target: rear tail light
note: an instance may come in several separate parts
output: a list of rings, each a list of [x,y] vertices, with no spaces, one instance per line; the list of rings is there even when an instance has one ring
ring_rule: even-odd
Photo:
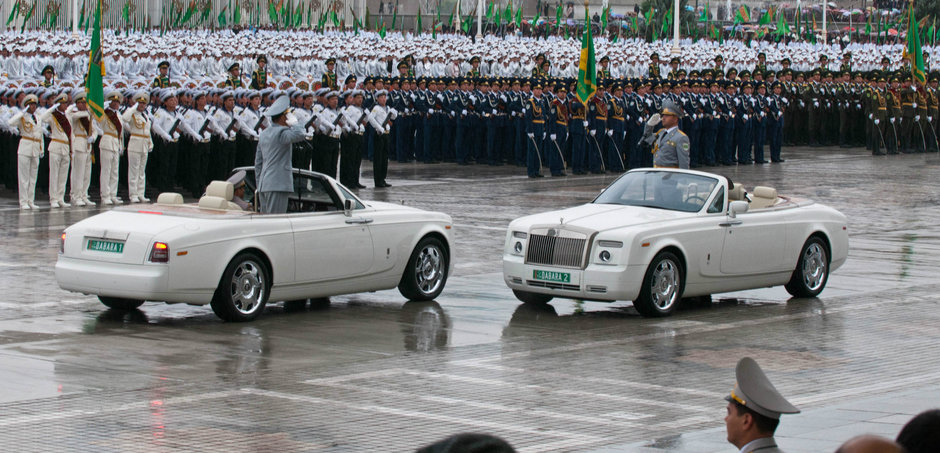
[[[65,246],[66,234],[64,231],[61,235],[60,248],[59,252],[60,254],[64,254]]]
[[[149,260],[155,263],[164,263],[168,262],[170,250],[167,244],[162,242],[155,242],[152,247],[152,248]]]

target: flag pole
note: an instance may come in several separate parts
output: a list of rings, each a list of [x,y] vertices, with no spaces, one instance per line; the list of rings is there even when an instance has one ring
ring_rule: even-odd
[[[674,4],[673,19],[674,27],[673,46],[671,50],[671,54],[675,55],[679,55],[681,52],[679,47],[680,27],[680,19],[681,15],[680,6],[680,0],[674,0]]]

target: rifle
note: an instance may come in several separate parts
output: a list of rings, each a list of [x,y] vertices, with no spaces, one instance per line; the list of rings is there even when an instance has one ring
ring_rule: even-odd
[[[198,133],[201,136],[208,128],[210,121],[208,117],[207,118],[204,123],[201,127]]]
[[[258,121],[252,130],[257,131],[263,126],[264,117],[262,116]]]
[[[309,128],[314,123],[317,118],[317,115],[313,114],[312,113],[310,119],[304,126],[304,128],[305,130]]]
[[[237,120],[233,114],[232,122],[231,120],[230,124],[226,127],[225,132],[227,135],[237,123]]]
[[[168,132],[168,134],[172,139],[173,134],[176,133],[178,127],[181,121],[178,117]]]

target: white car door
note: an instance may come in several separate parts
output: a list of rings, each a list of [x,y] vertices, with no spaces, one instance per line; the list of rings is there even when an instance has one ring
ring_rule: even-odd
[[[341,199],[325,179],[295,173],[295,200],[291,200],[291,209],[302,211],[290,215],[294,238],[295,250],[295,273],[297,283],[318,282],[356,277],[369,272],[373,261],[373,249],[372,238],[367,219],[355,214],[351,217],[346,217],[343,212]]]
[[[728,217],[718,220],[720,227],[724,229],[724,236],[720,268],[723,275],[734,275],[758,274],[785,270],[786,233],[785,214],[779,211],[756,211],[739,214],[733,219]]]

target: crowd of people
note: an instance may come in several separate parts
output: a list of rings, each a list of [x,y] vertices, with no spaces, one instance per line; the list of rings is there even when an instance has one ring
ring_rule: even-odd
[[[252,165],[261,132],[272,125],[263,112],[280,97],[288,96],[293,115],[305,130],[305,139],[293,146],[293,166],[330,174],[352,189],[364,187],[359,180],[363,159],[373,160],[375,188],[387,187],[387,161],[527,166],[528,176],[616,172],[655,164],[656,145],[641,141],[669,104],[688,143],[678,166],[688,167],[783,162],[783,145],[868,146],[874,154],[938,150],[937,73],[930,72],[927,86],[913,85],[899,45],[855,44],[845,48],[800,43],[747,45],[742,42],[685,42],[680,55],[668,55],[668,43],[597,40],[597,92],[584,104],[576,96],[579,41],[446,37],[359,34],[225,30],[213,32],[105,35],[106,116],[89,116],[83,81],[88,61],[85,41],[62,33],[7,35],[0,47],[0,146],[9,151],[0,158],[0,182],[19,189],[22,209],[35,207],[35,187],[48,191],[51,207],[93,204],[88,188],[97,183],[101,203],[123,202],[116,194],[119,178],[127,181],[129,201],[147,201],[152,192],[180,190],[198,196],[210,180],[224,179],[234,167]],[[65,183],[71,179],[70,200],[65,200]]]

